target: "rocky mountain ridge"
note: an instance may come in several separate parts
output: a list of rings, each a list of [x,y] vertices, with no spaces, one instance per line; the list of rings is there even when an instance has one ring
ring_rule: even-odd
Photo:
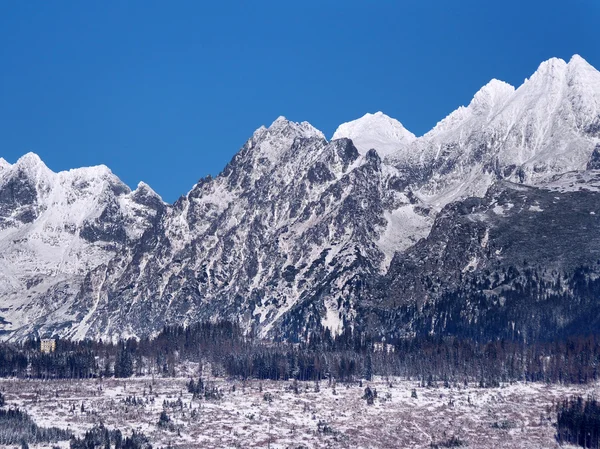
[[[295,123],[280,117],[269,127],[259,127],[218,177],[202,179],[173,205],[167,205],[143,182],[133,192],[104,166],[53,173],[32,153],[12,164],[0,159],[0,329],[5,338],[18,339],[33,335],[59,335],[72,338],[111,338],[151,335],[167,324],[220,318],[237,319],[262,335],[297,338],[323,325],[336,334],[348,326],[386,327],[374,309],[427,302],[428,292],[396,282],[412,270],[402,258],[425,246],[427,254],[435,250],[422,243],[436,237],[436,228],[452,225],[442,218],[453,200],[458,208],[471,196],[485,198],[498,186],[527,184],[546,191],[560,177],[572,172],[580,173],[578,183],[593,183],[585,170],[595,168],[600,140],[600,73],[576,55],[569,63],[555,58],[546,62],[518,90],[496,79],[483,87],[466,107],[459,108],[422,137],[417,138],[398,122],[379,112],[340,126],[331,141],[307,122]],[[458,235],[444,247],[458,246],[455,251],[466,251]],[[474,272],[485,268],[478,262],[471,263]]]

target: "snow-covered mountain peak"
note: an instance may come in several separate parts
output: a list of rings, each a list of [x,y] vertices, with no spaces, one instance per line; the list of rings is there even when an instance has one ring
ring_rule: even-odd
[[[0,157],[0,170],[3,170],[10,167],[12,165],[5,160],[5,159]]]
[[[532,82],[547,82],[552,79],[564,77],[568,66],[567,62],[560,58],[554,57],[540,63],[537,69],[530,77],[525,79],[521,87],[522,87]]]
[[[41,159],[36,153],[32,152],[28,152],[19,158],[16,163],[17,165],[24,166],[29,165],[27,166],[40,165],[45,165]]]
[[[537,70],[532,76],[536,76],[536,74],[542,74],[552,72],[561,71],[565,69],[567,65],[567,62],[561,58],[554,57],[542,62],[541,62]]]
[[[551,58],[541,63],[536,70],[530,77],[525,79],[522,85],[518,88],[516,97],[519,97],[519,93],[525,91],[528,97],[543,95],[547,92],[551,96],[560,88],[565,80],[568,66],[566,62],[560,58]]]
[[[507,104],[498,120],[512,126],[512,134],[516,128],[527,128],[529,142],[526,153],[521,155],[528,158],[534,155],[533,150],[543,152],[546,157],[551,150],[554,155],[560,154],[569,159],[576,156],[579,160],[587,150],[577,156],[570,148],[575,144],[575,136],[570,134],[588,130],[600,126],[600,73],[579,56],[574,55],[568,64],[563,59],[555,58],[543,62],[535,73],[518,88]],[[548,140],[551,137],[554,142],[551,146]],[[526,162],[522,158],[518,162]],[[521,137],[515,136],[516,141]]]
[[[493,79],[477,92],[468,107],[476,114],[489,114],[494,112],[506,102],[515,91],[514,86],[502,81],[495,79]]]
[[[397,152],[412,142],[416,139],[415,135],[406,129],[399,121],[392,118],[381,112],[377,112],[373,114],[369,113],[358,119],[341,124],[337,129],[333,135],[332,140],[343,138],[350,138],[360,153],[364,155],[371,149],[376,149],[380,156],[385,157]]]
[[[61,176],[66,176],[74,178],[97,179],[102,179],[117,180],[121,182],[117,176],[105,165],[101,164],[101,165],[71,169],[67,171],[63,172],[59,172],[58,174],[65,173]]]
[[[569,67],[579,67],[585,69],[583,70],[588,70],[590,69],[594,71],[598,71],[581,56],[577,54],[574,54],[569,61],[568,64]]]
[[[289,122],[286,118],[284,115],[277,117],[272,123],[269,128],[277,127],[279,124],[284,125]]]
[[[46,187],[52,183],[52,180],[55,175],[35,153],[30,152],[19,158],[15,164],[7,166],[4,170],[0,171],[0,184],[11,181],[9,179],[27,179],[33,185],[37,185],[38,189]]]
[[[567,80],[568,86],[577,91],[579,95],[587,97],[587,102],[593,101],[598,105],[600,105],[600,72],[579,55],[574,55],[569,62],[567,66]],[[600,108],[599,110],[590,112],[600,113]]]
[[[112,184],[121,184],[126,191],[125,193],[129,192],[129,188],[123,184],[117,176],[105,165],[78,168],[57,172],[52,171],[41,159],[36,153],[29,152],[18,159],[16,163],[12,165],[5,162],[5,164],[0,164],[5,169],[7,176],[12,176],[9,173],[20,176],[24,175],[31,180],[40,183],[52,184],[67,182],[77,184],[84,181],[99,180],[107,181]]]
[[[13,166],[14,168],[28,172],[50,171],[48,168],[38,155],[32,152],[29,152],[22,156],[17,161]]]
[[[449,135],[465,135],[465,128],[471,130],[475,128],[482,127],[485,123],[493,118],[514,95],[516,89],[511,85],[503,81],[492,79],[475,94],[468,106],[461,106],[437,123],[435,127],[424,135],[421,140],[427,141],[432,139],[436,140],[447,139]]]
[[[140,192],[142,191],[156,194],[156,192],[146,183],[142,181],[140,181],[137,186],[135,190]]]
[[[482,195],[494,178],[499,176],[517,182],[536,183],[568,171],[585,169],[596,143],[600,137],[600,73],[581,58],[575,55],[568,64],[563,59],[553,58],[542,63],[534,74],[517,89],[495,80],[485,86],[477,93],[469,106],[457,109],[417,142],[420,152],[436,173],[424,187],[422,197],[434,198],[440,205],[466,195]]]

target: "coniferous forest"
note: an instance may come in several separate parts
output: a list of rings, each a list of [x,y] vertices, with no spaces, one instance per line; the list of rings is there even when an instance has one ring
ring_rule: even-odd
[[[166,328],[155,338],[107,343],[100,341],[81,341],[57,340],[56,352],[41,353],[39,340],[30,340],[21,344],[4,343],[0,345],[0,377],[12,377],[46,379],[78,379],[108,377],[124,378],[139,375],[155,375],[172,376],[177,373],[179,364],[186,361],[210,363],[215,374],[243,379],[300,380],[318,380],[333,378],[341,382],[352,382],[377,376],[400,376],[425,382],[476,382],[488,386],[495,386],[501,382],[526,381],[574,384],[599,380],[600,340],[596,335],[570,337],[562,339],[529,343],[512,340],[497,340],[484,343],[465,338],[424,336],[411,339],[383,340],[349,330],[334,337],[327,328],[302,343],[264,341],[245,334],[237,324],[224,321],[217,323],[202,323],[186,327],[175,326]]]
[[[560,444],[565,443],[575,444],[585,448],[589,448],[596,449],[600,447],[600,405],[595,398],[592,397],[585,399],[580,396],[568,399],[558,405],[557,410],[558,415],[557,422],[557,440]]]

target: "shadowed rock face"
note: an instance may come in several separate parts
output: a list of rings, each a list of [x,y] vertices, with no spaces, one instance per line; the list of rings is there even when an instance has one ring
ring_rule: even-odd
[[[525,261],[529,266],[539,266],[551,270],[569,272],[580,266],[595,264],[600,257],[600,216],[595,214],[600,206],[600,192],[584,190],[563,192],[503,182],[492,186],[484,198],[470,198],[446,206],[437,217],[429,236],[404,253],[396,256],[392,262],[388,275],[398,296],[407,300],[424,285],[418,285],[421,276],[437,277],[445,287],[456,282],[466,273],[496,270],[511,266],[522,267]],[[407,276],[408,272],[416,275]]]
[[[35,219],[36,215],[34,207],[36,203],[37,194],[35,186],[23,171],[19,171],[8,180],[0,189],[0,220],[4,223],[12,217],[17,220],[23,223],[29,223]]]
[[[599,173],[593,172],[567,176],[540,188],[504,182],[500,182],[491,187],[483,198],[470,198],[446,206],[438,215],[428,237],[394,258],[388,272],[372,291],[372,300],[363,304],[362,317],[372,325],[387,326],[389,332],[412,334],[444,333],[481,338],[515,338],[517,332],[524,338],[551,338],[562,333],[570,334],[591,331],[596,325],[589,318],[597,313],[600,306],[596,291],[600,286],[596,281],[600,272],[600,206]]]
[[[600,169],[600,144],[598,144],[594,149],[594,150],[591,155],[586,168],[589,170],[596,170]]]

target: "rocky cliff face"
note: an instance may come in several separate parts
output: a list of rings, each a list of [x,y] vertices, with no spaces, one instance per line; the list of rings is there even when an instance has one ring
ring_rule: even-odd
[[[578,56],[569,61],[548,60],[518,90],[495,79],[479,91],[468,106],[459,108],[423,137],[417,138],[396,121],[379,112],[340,126],[330,142],[311,125],[278,118],[270,127],[258,129],[218,177],[202,179],[173,205],[167,205],[143,182],[132,192],[104,166],[53,174],[35,155],[26,155],[12,166],[0,158],[0,328],[7,339],[51,333],[77,338],[106,338],[150,335],[166,324],[220,318],[236,319],[264,335],[298,338],[320,325],[339,333],[345,326],[385,326],[396,307],[438,303],[440,291],[450,285],[460,285],[463,278],[524,259],[525,252],[539,254],[536,264],[571,270],[579,261],[579,246],[552,245],[555,252],[544,259],[543,239],[529,236],[543,230],[546,239],[573,239],[564,229],[594,229],[595,173],[600,142],[600,74]],[[591,192],[573,191],[572,185],[587,187]],[[588,215],[568,213],[582,206]]]

